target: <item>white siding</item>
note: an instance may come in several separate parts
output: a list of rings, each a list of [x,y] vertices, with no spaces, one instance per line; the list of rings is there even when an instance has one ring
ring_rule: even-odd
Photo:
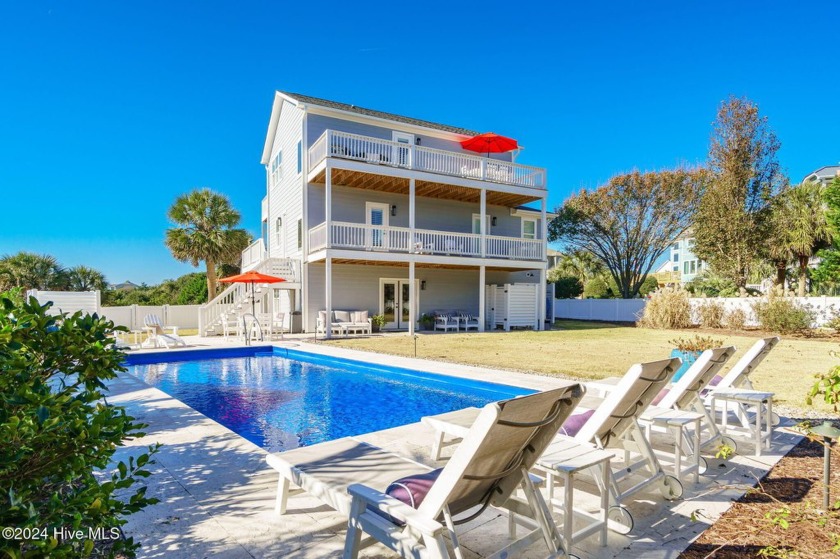
[[[35,297],[41,305],[51,302],[54,304],[49,311],[50,314],[56,314],[65,313],[72,314],[78,311],[88,314],[100,313],[100,295],[99,291],[78,292],[60,291],[48,291],[30,290],[26,295]]]
[[[409,224],[409,196],[333,185],[332,192],[332,220],[356,223],[365,223],[365,202],[378,202],[397,206],[396,216],[389,216],[389,225],[408,228]],[[472,215],[479,213],[481,204],[431,198],[416,197],[415,223],[416,229],[425,229],[466,233],[472,233]],[[487,205],[487,214],[496,218],[496,225],[489,228],[486,234],[521,238],[521,219],[510,215],[509,207]],[[311,184],[309,188],[309,197],[307,206],[310,228],[322,223],[325,218],[325,185]]]
[[[279,119],[272,147],[270,160],[274,158],[278,151],[282,150],[282,178],[277,185],[268,185],[268,248],[270,257],[299,257],[300,251],[297,245],[297,221],[302,218],[302,206],[303,198],[301,174],[297,173],[297,144],[302,138],[303,119],[301,110],[288,103],[284,102],[281,107]],[[277,218],[282,218],[282,233],[279,239],[276,226]],[[271,180],[270,173],[267,173],[267,181]],[[282,247],[278,244],[278,240],[282,240]]]

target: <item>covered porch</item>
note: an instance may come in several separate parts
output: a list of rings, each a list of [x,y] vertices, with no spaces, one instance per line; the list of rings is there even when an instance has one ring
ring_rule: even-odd
[[[485,331],[490,323],[487,305],[487,286],[515,283],[534,284],[539,295],[536,311],[538,317],[545,317],[545,270],[540,263],[515,262],[507,266],[484,262],[474,264],[429,262],[421,255],[411,256],[405,261],[396,262],[388,260],[360,259],[335,251],[322,260],[306,264],[308,280],[304,316],[306,331],[314,331],[318,312],[327,310],[328,316],[334,311],[368,311],[370,315],[383,315],[386,321],[383,330],[408,332],[414,334],[421,316],[439,311],[462,312],[478,318],[478,331]],[[534,329],[544,329],[544,319],[534,321]],[[331,333],[327,331],[324,336],[330,337]],[[372,259],[380,255],[371,254]]]

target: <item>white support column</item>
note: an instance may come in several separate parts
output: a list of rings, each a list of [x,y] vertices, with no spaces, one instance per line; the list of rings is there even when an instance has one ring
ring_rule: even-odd
[[[408,331],[409,335],[414,335],[416,318],[415,314],[416,303],[415,274],[415,263],[412,259],[409,263],[409,324]],[[401,293],[396,296],[401,298]],[[414,259],[411,255],[410,258]]]
[[[415,219],[416,207],[415,186],[416,186],[414,178],[409,178],[409,227],[410,231],[409,240],[410,238],[409,252],[415,252],[416,245],[417,241],[415,237],[415,226],[416,228]]]
[[[331,205],[332,191],[331,168],[329,161],[327,161],[325,169],[325,219],[326,241],[326,247],[328,250],[331,246]]]
[[[479,268],[479,332],[485,332],[485,322],[486,318],[485,314],[486,306],[485,282],[486,270],[485,266],[482,264]]]
[[[329,339],[331,335],[332,299],[332,258],[328,256],[325,261],[325,296],[326,318],[326,323],[323,325],[325,330],[325,337]]]
[[[539,269],[539,286],[538,291],[539,295],[538,310],[538,317],[537,330],[545,330],[546,300],[546,272],[545,268]]]
[[[546,259],[547,257],[547,238],[548,232],[547,215],[547,198],[543,197],[541,200],[541,237],[542,241],[543,258]]]
[[[486,189],[482,188],[480,192],[480,254],[483,259],[486,255],[486,237],[487,233],[486,228]]]

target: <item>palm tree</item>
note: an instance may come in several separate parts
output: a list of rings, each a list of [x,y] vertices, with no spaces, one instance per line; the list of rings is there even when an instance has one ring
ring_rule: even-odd
[[[603,263],[592,253],[584,250],[577,250],[563,255],[558,263],[557,268],[561,275],[574,277],[578,279],[581,285],[585,286],[587,281],[603,273],[604,269]]]
[[[94,269],[83,265],[79,265],[69,269],[66,272],[68,279],[70,289],[74,291],[105,291],[107,287],[107,282],[104,274]]]
[[[165,243],[177,260],[197,266],[203,260],[206,265],[208,292],[208,300],[212,300],[216,293],[216,265],[238,261],[242,250],[251,242],[250,235],[243,229],[233,229],[240,223],[240,214],[232,207],[228,198],[207,188],[202,188],[178,197],[168,212],[169,219],[178,226],[167,230]]]
[[[770,251],[771,257],[779,268],[787,261],[793,260],[799,266],[799,277],[798,296],[805,296],[809,261],[818,249],[827,246],[831,241],[831,233],[826,217],[826,209],[822,197],[823,186],[817,182],[807,182],[783,192],[774,200],[773,217],[774,233],[771,240]]]
[[[5,289],[15,288],[47,290],[61,290],[67,287],[67,279],[65,271],[54,256],[45,254],[41,255],[22,251],[13,255],[6,255],[0,258],[0,288]]]

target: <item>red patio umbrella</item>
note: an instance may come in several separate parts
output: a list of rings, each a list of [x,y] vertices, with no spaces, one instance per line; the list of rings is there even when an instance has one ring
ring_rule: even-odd
[[[472,151],[480,153],[503,153],[518,149],[518,144],[515,139],[509,138],[490,132],[481,134],[460,142],[463,148]]]
[[[286,281],[284,278],[264,274],[254,271],[250,271],[244,273],[219,279],[220,282],[231,283],[247,283],[251,285],[251,299],[252,313],[253,315],[255,310],[254,299],[254,284],[258,283],[265,284],[278,283]]]

